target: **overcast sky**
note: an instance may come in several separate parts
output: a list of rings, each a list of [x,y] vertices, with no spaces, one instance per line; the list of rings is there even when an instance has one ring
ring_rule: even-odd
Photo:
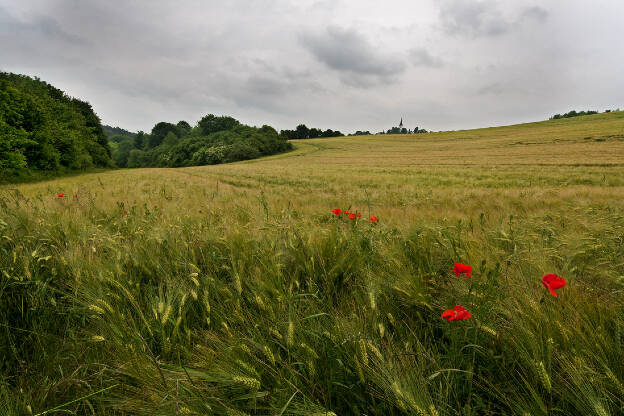
[[[129,129],[149,131],[156,122],[186,120],[193,125],[204,114],[230,115],[249,125],[269,124],[279,129],[293,128],[300,123],[315,127],[339,129],[345,133],[361,130],[376,132],[397,125],[402,116],[406,127],[442,130],[491,126],[544,119],[560,111],[624,107],[624,1],[620,0],[500,0],[383,0],[180,0],[176,1],[88,0],[0,0],[0,70],[36,76],[76,97],[89,101],[104,123]]]

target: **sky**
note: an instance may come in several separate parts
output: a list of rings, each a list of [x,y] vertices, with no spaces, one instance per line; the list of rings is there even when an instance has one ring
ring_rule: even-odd
[[[149,132],[156,122],[187,120],[192,126],[205,114],[230,115],[250,126],[268,124],[278,129],[293,129],[299,124],[349,133],[357,130],[382,131],[397,125],[401,117],[406,127],[439,131],[494,126],[541,120],[571,110],[624,108],[624,1],[620,0],[473,0],[182,0],[172,1],[150,0],[0,0],[0,70],[36,76],[75,97],[89,101],[104,124]]]

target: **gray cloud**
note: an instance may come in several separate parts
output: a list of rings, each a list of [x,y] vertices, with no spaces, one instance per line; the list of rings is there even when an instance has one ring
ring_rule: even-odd
[[[25,37],[32,38],[38,38],[39,40],[58,41],[65,43],[77,45],[83,45],[88,43],[85,40],[69,33],[64,30],[55,19],[45,16],[34,16],[28,21],[22,20],[12,15],[4,8],[0,6],[0,38],[7,38],[10,36],[14,39],[19,41]]]
[[[369,86],[378,82],[387,83],[394,82],[395,76],[405,71],[405,64],[398,59],[378,53],[370,42],[362,35],[354,30],[331,26],[319,34],[305,34],[300,37],[301,44],[308,50],[320,61],[334,70],[349,73],[340,77],[345,83],[355,86]]]
[[[521,14],[521,18],[526,18],[537,21],[541,22],[546,20],[549,16],[549,12],[545,9],[541,7],[536,6],[532,6],[527,8],[523,10]]]
[[[445,32],[452,35],[487,36],[494,36],[504,34],[508,29],[508,24],[503,17],[493,1],[489,0],[485,1],[443,0],[440,3],[440,12],[442,27]]]
[[[412,64],[416,66],[434,68],[440,68],[444,66],[444,63],[442,59],[429,53],[426,49],[422,48],[415,48],[410,50],[409,54]]]
[[[539,119],[572,108],[614,108],[624,106],[624,51],[619,44],[624,32],[619,18],[624,14],[624,3],[619,0],[604,0],[599,8],[587,8],[585,0],[521,0],[510,2],[499,0],[386,0],[229,0],[221,3],[196,0],[133,2],[118,0],[0,0],[0,70],[35,75],[76,97],[89,101],[104,122],[135,130],[149,130],[159,121],[197,120],[207,113],[232,115],[245,123],[291,129],[299,123],[349,132],[357,130],[379,131],[391,127],[403,116],[404,124],[437,130],[473,127]]]
[[[501,3],[495,0],[480,0],[476,1],[454,0],[440,0],[439,6],[441,25],[444,32],[451,35],[461,35],[474,37],[503,35],[515,29],[527,20],[544,21],[548,16],[548,11],[538,6],[523,7],[518,16],[507,16],[501,10]]]

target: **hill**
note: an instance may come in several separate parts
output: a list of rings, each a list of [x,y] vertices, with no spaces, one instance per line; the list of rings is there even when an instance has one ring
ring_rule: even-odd
[[[624,278],[624,111],[503,127],[440,133],[346,137],[297,141],[292,152],[226,165],[116,170],[0,189],[0,413],[35,414],[57,408],[73,414],[402,415],[604,415],[624,413]],[[456,273],[454,263],[472,265],[472,274]],[[567,284],[552,286],[548,273],[563,277]],[[334,214],[336,208],[355,215]]]
[[[118,142],[124,139],[133,139],[136,133],[133,133],[129,131],[119,127],[114,127],[106,125],[102,125],[103,129],[109,141]]]
[[[45,171],[52,175],[66,170],[82,170],[93,167],[107,167],[112,165],[110,149],[99,119],[88,103],[68,96],[62,91],[41,80],[21,75],[0,72],[0,168],[2,172],[0,180],[20,175],[28,172]]]

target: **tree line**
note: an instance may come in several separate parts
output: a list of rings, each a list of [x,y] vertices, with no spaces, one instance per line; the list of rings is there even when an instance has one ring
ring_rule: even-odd
[[[68,96],[64,92],[41,80],[22,75],[0,72],[0,179],[4,180],[30,172],[43,171],[58,172],[96,167],[112,167],[111,150],[99,119],[91,107],[89,103]]]
[[[324,130],[316,128],[309,128],[304,124],[300,124],[293,130],[280,130],[280,137],[288,140],[305,139],[323,138],[334,137],[340,137],[345,135],[336,129],[336,131],[329,129]]]
[[[232,117],[209,115],[204,117],[193,127],[183,120],[175,124],[164,122],[157,123],[149,133],[133,133],[118,127],[103,126],[89,103],[70,97],[62,91],[43,81],[23,75],[0,72],[0,181],[14,181],[21,177],[37,178],[92,168],[135,167],[174,167],[222,163],[250,159],[289,150],[293,147],[270,126],[254,127],[244,125]]]
[[[140,167],[177,167],[216,164],[250,159],[282,152],[292,149],[292,145],[279,135],[275,129],[267,125],[258,128],[245,125],[232,117],[207,114],[192,127],[187,121],[180,121],[175,124],[167,122],[158,122],[148,134],[141,131],[130,136],[111,130],[111,145],[115,164],[119,167],[135,168]]]
[[[324,130],[316,128],[309,128],[304,124],[300,124],[293,130],[280,130],[280,136],[287,140],[308,139],[334,137],[346,136],[338,130],[335,131],[330,129]],[[414,134],[427,133],[427,130],[417,127],[413,130],[405,128],[393,127],[385,131],[381,131],[376,134]],[[348,134],[350,136],[371,135],[371,131],[362,131],[358,130],[354,133]]]
[[[549,120],[554,120],[558,119],[569,118],[587,115],[599,114],[599,111],[592,110],[580,111],[572,110],[568,112],[561,114],[556,114],[549,118]],[[604,113],[609,113],[612,111],[620,111],[619,107],[618,109],[613,110],[609,109],[605,110]]]
[[[419,128],[418,126],[413,129],[413,130],[403,127],[404,128],[397,127],[393,127],[385,132],[383,131],[382,131],[377,134],[418,134],[427,133],[429,132],[425,129]]]

